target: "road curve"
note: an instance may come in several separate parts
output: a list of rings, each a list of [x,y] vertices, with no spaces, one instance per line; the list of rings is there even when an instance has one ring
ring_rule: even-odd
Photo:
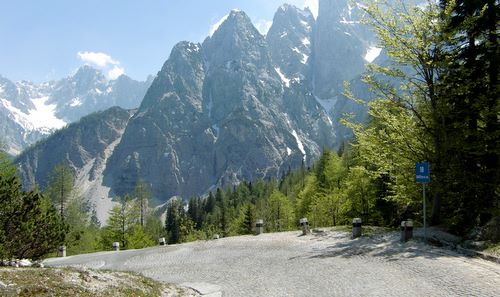
[[[88,268],[134,271],[158,280],[194,288],[205,296],[392,296],[500,296],[500,265],[480,259],[468,258],[447,250],[412,241],[403,244],[399,242],[399,236],[397,232],[351,240],[350,234],[332,231],[303,236],[298,232],[290,232],[234,237],[138,250],[99,253],[48,259],[44,263],[48,266],[84,266]]]

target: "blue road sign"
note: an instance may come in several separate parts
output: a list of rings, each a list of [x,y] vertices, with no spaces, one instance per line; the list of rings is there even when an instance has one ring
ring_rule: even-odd
[[[420,162],[416,164],[416,182],[419,183],[429,183],[430,181],[430,176],[429,163],[425,162]]]

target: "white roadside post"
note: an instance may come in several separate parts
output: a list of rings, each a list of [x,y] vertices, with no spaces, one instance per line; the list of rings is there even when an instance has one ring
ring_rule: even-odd
[[[352,222],[352,236],[353,240],[355,238],[361,237],[362,233],[362,219],[360,218],[354,218]]]
[[[263,219],[259,219],[256,221],[255,230],[256,235],[260,235],[260,234],[264,233],[263,223]]]
[[[112,247],[113,245],[113,250],[115,251],[119,251],[120,249],[120,243],[118,242],[113,242]]]
[[[60,257],[66,257],[66,246],[64,245],[60,246],[58,248],[57,256]]]

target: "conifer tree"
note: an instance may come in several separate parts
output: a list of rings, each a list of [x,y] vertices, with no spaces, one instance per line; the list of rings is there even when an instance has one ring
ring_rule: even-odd
[[[45,198],[37,191],[23,192],[19,181],[17,177],[5,177],[0,174],[0,258],[8,259],[15,258],[21,259],[23,258],[38,259],[43,257],[49,253],[55,251],[64,241],[67,228],[53,206],[44,202]]]
[[[71,197],[73,192],[74,186],[74,177],[72,172],[69,166],[64,163],[55,166],[50,174],[49,179],[45,193],[58,208],[60,215],[64,220],[65,212],[65,206],[68,201]]]

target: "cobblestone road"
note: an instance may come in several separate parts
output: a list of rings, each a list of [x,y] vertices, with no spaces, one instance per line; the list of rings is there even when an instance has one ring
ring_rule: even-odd
[[[416,242],[400,243],[398,232],[352,240],[349,234],[340,232],[327,232],[299,237],[300,231],[252,236],[245,236],[132,251],[108,252],[45,260],[48,266],[79,265],[94,268],[136,271],[158,280],[193,287],[206,296],[500,296],[500,265],[484,260],[464,257],[451,251],[429,246]]]

